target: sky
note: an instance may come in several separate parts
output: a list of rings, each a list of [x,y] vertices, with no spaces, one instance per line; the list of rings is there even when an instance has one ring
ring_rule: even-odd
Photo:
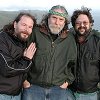
[[[64,6],[67,10],[71,10],[80,9],[82,5],[83,6],[90,8],[94,10],[100,10],[100,6],[99,2],[98,4],[99,0],[0,0],[0,10],[10,11],[19,10],[47,10],[51,8],[52,6],[56,5],[60,5]]]

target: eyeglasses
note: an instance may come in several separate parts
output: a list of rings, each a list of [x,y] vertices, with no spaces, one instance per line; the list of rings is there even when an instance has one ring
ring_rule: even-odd
[[[85,26],[89,24],[89,22],[84,21],[82,22],[78,21],[75,23],[78,27],[79,26],[82,24]]]

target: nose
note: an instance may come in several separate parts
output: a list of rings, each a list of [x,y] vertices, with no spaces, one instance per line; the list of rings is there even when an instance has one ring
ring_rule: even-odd
[[[28,33],[29,27],[27,25],[25,28],[25,32],[26,30]]]
[[[58,25],[59,23],[59,19],[56,19],[55,24]]]
[[[81,22],[80,25],[83,26],[84,26],[83,22]]]

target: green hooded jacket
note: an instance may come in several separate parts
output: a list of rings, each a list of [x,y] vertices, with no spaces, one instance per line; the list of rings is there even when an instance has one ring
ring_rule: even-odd
[[[77,56],[77,52],[76,45],[73,35],[71,33],[63,32],[59,35],[55,41],[53,41],[51,36],[49,32],[44,28],[35,27],[31,36],[29,40],[30,40],[30,44],[31,42],[35,42],[36,44],[37,50],[35,55],[33,59],[33,63],[29,72],[28,76],[28,80],[31,84],[42,85],[46,85],[50,86],[55,85],[59,85],[59,86],[63,84],[64,82],[68,82],[70,84],[74,81],[75,77],[73,73],[75,69],[76,60]]]

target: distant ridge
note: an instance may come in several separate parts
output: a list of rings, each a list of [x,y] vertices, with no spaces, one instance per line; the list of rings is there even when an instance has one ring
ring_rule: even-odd
[[[21,10],[17,11],[0,11],[0,29],[2,29],[2,27],[12,21],[16,16],[19,12],[28,12],[35,16],[37,20],[38,23],[40,23],[40,22],[43,17],[47,12],[48,11],[40,10]],[[100,33],[100,11],[93,11],[92,13],[94,20],[94,24],[93,29],[98,30]],[[71,28],[71,25],[70,26]]]
[[[35,16],[37,20],[37,24],[38,22],[39,24],[42,18],[47,12],[46,11],[34,10],[20,10],[18,11],[0,11],[0,28],[1,30],[3,26],[9,23],[14,20],[18,13],[23,12],[28,12]]]

